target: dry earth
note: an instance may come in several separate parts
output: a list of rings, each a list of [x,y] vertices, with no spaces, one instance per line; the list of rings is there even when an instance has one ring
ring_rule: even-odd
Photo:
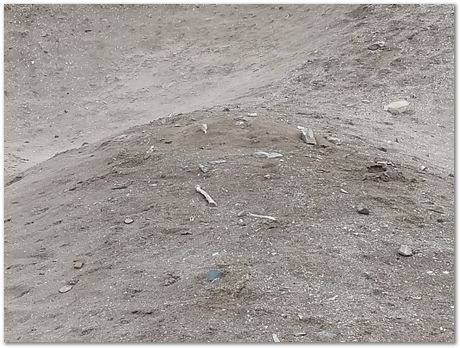
[[[454,342],[455,231],[454,200],[454,5],[314,5],[60,6],[6,5],[5,12],[5,206],[4,260],[5,342],[273,342],[273,333],[283,342]],[[298,125],[312,128],[324,146],[307,145],[301,140]],[[397,116],[383,110],[384,105],[403,98],[411,103],[407,111]],[[194,189],[199,183],[218,203],[212,208]],[[254,157],[256,151],[278,152],[284,157],[268,159]],[[206,279],[209,270],[224,271],[223,277],[212,283]],[[397,253],[401,245],[412,247],[413,255],[405,258]],[[368,207],[369,215],[357,214],[359,204]],[[376,41],[386,42],[380,49],[368,49]],[[275,222],[250,214],[273,215]],[[59,289],[70,284],[70,291],[60,294]],[[206,135],[200,129],[204,122],[209,127]]]

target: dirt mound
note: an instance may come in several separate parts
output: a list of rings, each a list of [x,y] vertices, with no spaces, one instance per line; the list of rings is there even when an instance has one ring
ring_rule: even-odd
[[[398,320],[392,330],[399,341],[411,341],[416,337],[428,339],[411,326],[418,311],[451,297],[450,276],[435,283],[425,269],[440,274],[445,271],[453,272],[453,264],[435,261],[453,259],[453,245],[439,231],[439,213],[419,205],[427,185],[440,185],[441,179],[427,175],[424,183],[413,168],[397,165],[397,170],[377,163],[383,157],[377,149],[365,156],[346,144],[323,148],[304,144],[295,125],[263,117],[229,117],[222,112],[201,118],[191,115],[157,121],[105,141],[61,154],[26,173],[21,181],[10,185],[6,196],[8,219],[6,226],[6,323],[15,323],[14,327],[7,326],[7,339],[13,341],[160,341],[269,341],[273,332],[286,341],[324,341],[350,340],[379,341],[387,334],[379,322]],[[398,171],[406,180],[367,180],[368,174],[377,175],[369,166],[377,166],[383,172]],[[410,244],[419,253],[410,259],[402,259],[397,253],[400,244]],[[213,209],[194,188],[199,183],[218,203]],[[209,284],[206,273],[215,269],[224,271],[224,278]],[[254,157],[259,150],[279,152],[283,157],[270,159]],[[453,224],[453,212],[440,196],[435,203],[445,205],[449,225]],[[77,283],[69,293],[59,294],[57,290],[71,280]],[[33,299],[33,313],[17,306],[28,298]],[[446,333],[438,337],[440,323],[432,323],[433,340],[442,340]],[[356,209],[362,203],[371,210],[369,215],[359,215]],[[73,269],[74,260],[82,260],[85,264],[81,270]],[[202,123],[209,125],[207,135],[200,130]],[[304,331],[312,333],[302,337],[294,334]],[[275,217],[276,221],[256,215]],[[67,321],[69,310],[74,318]]]

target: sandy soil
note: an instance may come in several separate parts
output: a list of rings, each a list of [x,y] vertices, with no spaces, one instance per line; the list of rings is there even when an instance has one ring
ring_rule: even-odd
[[[450,5],[256,6],[153,6],[54,6],[6,5],[5,10],[5,341],[10,342],[272,342],[275,333],[281,342],[455,342],[454,275],[454,7]],[[311,127],[323,146],[306,145],[300,137],[298,126]],[[411,102],[405,113],[394,115],[384,110],[384,104],[403,99]],[[194,187],[200,184],[218,203],[211,208]],[[284,156],[271,159],[255,157],[255,151],[277,152]],[[224,276],[213,283],[207,280],[209,270],[221,270]],[[411,247],[413,255],[405,258],[397,253],[402,244]],[[367,216],[356,211],[361,204],[370,210]],[[386,42],[380,48],[370,49],[377,40]],[[273,216],[276,222],[252,214]],[[205,123],[209,129],[205,135],[200,126]]]

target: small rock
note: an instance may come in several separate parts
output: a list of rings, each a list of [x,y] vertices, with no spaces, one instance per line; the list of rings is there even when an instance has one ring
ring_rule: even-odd
[[[169,286],[177,282],[180,278],[180,276],[173,273],[168,273],[166,278],[163,283],[163,286]]]
[[[134,222],[135,221],[131,218],[126,218],[124,221],[125,224],[130,224]]]
[[[330,142],[336,145],[341,145],[342,143],[342,142],[339,138],[332,136],[328,136],[326,139]]]
[[[449,176],[450,177],[454,177],[454,173],[449,173],[448,177]]]
[[[188,230],[184,231],[183,231],[179,234],[184,235],[192,235],[192,232]]]
[[[408,257],[413,255],[413,251],[409,246],[405,245],[401,245],[398,251],[398,254],[402,256]]]
[[[223,164],[227,162],[226,160],[215,160],[213,161],[209,161],[208,163],[212,165]]]
[[[305,332],[296,332],[298,333],[294,333],[294,336],[298,337],[302,336],[306,336],[307,333]]]
[[[387,152],[387,149],[384,147],[380,147],[377,149],[383,152]]]
[[[202,172],[206,174],[207,173],[209,172],[209,168],[206,166],[199,164],[199,168]]]
[[[368,166],[367,168],[369,173],[374,173],[383,172],[387,170],[386,165],[385,163],[379,163],[377,164]]]
[[[69,291],[73,288],[73,285],[66,284],[68,285],[65,285],[59,289],[59,293],[65,293]]]
[[[374,43],[372,43],[372,44],[368,46],[368,49],[373,51],[377,50],[382,49],[385,47],[385,42],[383,41],[378,41]]]
[[[224,107],[223,110],[224,112],[228,112],[231,110],[227,107]]]
[[[313,130],[310,128],[303,127],[301,126],[296,127],[300,130],[301,134],[301,139],[307,144],[313,145],[317,145],[317,141],[314,134]]]
[[[435,206],[427,209],[430,211],[431,211],[441,214],[445,214],[444,209],[443,207],[439,206]]]
[[[247,113],[247,116],[252,117],[257,117],[257,113]]]
[[[73,278],[75,279],[72,279],[68,281],[68,285],[72,285],[72,286],[77,284],[79,281],[80,280]]]
[[[244,215],[245,215],[245,211],[243,210],[239,212],[238,212],[237,216],[240,217]]]
[[[340,191],[341,192],[347,194],[349,194],[349,192],[341,188]]]
[[[280,341],[277,335],[276,334],[272,334],[272,336],[273,342],[278,343],[280,343]]]
[[[270,159],[283,157],[283,155],[279,153],[274,152],[270,152],[258,151],[254,153],[254,156],[258,158],[266,158]]]
[[[239,219],[238,224],[238,225],[242,226],[246,226],[246,224],[243,219]]]
[[[219,270],[210,270],[212,271],[208,271],[207,276],[207,280],[212,283],[221,278],[224,276],[224,272]]]
[[[438,218],[437,221],[439,223],[444,223],[444,219],[440,218]]]
[[[205,134],[207,134],[207,130],[208,128],[207,124],[202,124],[201,127],[201,131]]]
[[[84,263],[83,261],[77,260],[79,261],[75,261],[74,264],[74,269],[81,269],[83,267]]]
[[[369,215],[369,213],[370,213],[368,208],[362,205],[358,205],[357,210],[358,213],[361,214],[365,215]]]
[[[401,100],[399,101],[393,102],[384,106],[384,110],[389,112],[394,115],[400,114],[405,112],[410,103],[405,100]]]
[[[422,165],[421,165],[419,169],[421,170],[419,171],[424,171],[428,168],[426,166]]]

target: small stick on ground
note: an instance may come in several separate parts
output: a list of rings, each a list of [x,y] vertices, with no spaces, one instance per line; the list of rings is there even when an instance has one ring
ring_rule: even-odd
[[[248,213],[248,216],[259,218],[263,218],[273,221],[277,221],[277,219],[275,217],[269,216],[260,215],[256,214]]]
[[[217,204],[208,193],[201,188],[200,185],[196,185],[196,191],[205,197],[205,198],[210,206],[215,207],[217,206]]]

